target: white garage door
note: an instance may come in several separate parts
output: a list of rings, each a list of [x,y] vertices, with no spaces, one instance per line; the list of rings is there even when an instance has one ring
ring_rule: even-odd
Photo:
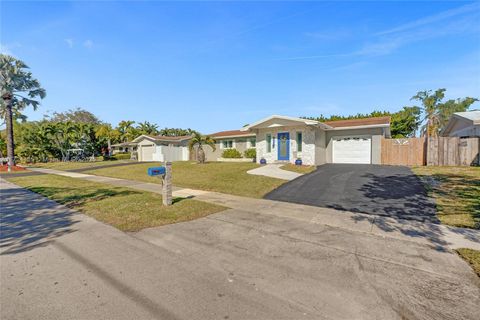
[[[154,145],[146,146],[147,145],[142,145],[140,149],[141,154],[140,161],[153,161]]]
[[[365,137],[344,137],[340,138],[333,138],[333,163],[354,163],[371,164],[371,138]]]

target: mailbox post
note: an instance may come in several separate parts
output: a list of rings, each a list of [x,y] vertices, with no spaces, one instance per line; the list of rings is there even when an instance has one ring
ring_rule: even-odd
[[[162,197],[163,205],[168,206],[172,204],[172,163],[170,162],[165,162],[165,174],[163,175],[162,188]]]
[[[168,206],[172,204],[173,197],[172,196],[172,162],[165,162],[165,166],[148,168],[147,172],[149,176],[158,176],[161,178],[162,186],[162,199],[163,205]]]

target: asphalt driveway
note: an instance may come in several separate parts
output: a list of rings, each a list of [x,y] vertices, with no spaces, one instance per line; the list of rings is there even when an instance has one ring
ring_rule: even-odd
[[[303,204],[369,214],[387,216],[397,218],[436,221],[434,203],[427,195],[422,183],[412,172],[408,167],[396,166],[369,165],[355,164],[327,164],[319,167],[316,171],[298,178],[283,185],[265,196],[268,199]]]

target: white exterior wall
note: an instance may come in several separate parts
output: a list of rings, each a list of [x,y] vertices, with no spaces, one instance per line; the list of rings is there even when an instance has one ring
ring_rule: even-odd
[[[301,158],[304,165],[315,165],[315,129],[307,126],[297,126],[295,127],[280,127],[260,129],[256,129],[257,137],[256,145],[257,155],[257,162],[259,162],[262,157],[266,159],[267,163],[275,163],[278,159],[278,143],[277,134],[283,132],[288,132],[290,140],[289,157],[289,162],[294,163],[297,158]],[[302,132],[302,152],[297,153],[296,132]],[[267,147],[266,136],[269,132],[272,136],[272,145],[271,152],[267,154]]]
[[[143,139],[138,143],[138,147],[137,149],[139,157],[138,161],[155,161],[159,162],[170,161],[189,161],[189,151],[187,146],[183,145],[170,145],[158,144],[152,141],[147,139]],[[150,146],[155,144],[154,151],[152,155],[152,159],[141,159],[141,150],[142,146]]]

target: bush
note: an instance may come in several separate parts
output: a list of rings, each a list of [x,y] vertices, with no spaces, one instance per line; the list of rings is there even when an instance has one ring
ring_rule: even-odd
[[[242,156],[240,152],[236,149],[227,149],[223,151],[222,156],[224,158],[242,158]]]
[[[256,150],[255,148],[251,148],[246,150],[245,149],[244,154],[245,158],[252,158],[250,159],[256,158]]]
[[[131,157],[130,153],[121,153],[113,155],[113,159],[114,158],[118,160],[129,160]]]

